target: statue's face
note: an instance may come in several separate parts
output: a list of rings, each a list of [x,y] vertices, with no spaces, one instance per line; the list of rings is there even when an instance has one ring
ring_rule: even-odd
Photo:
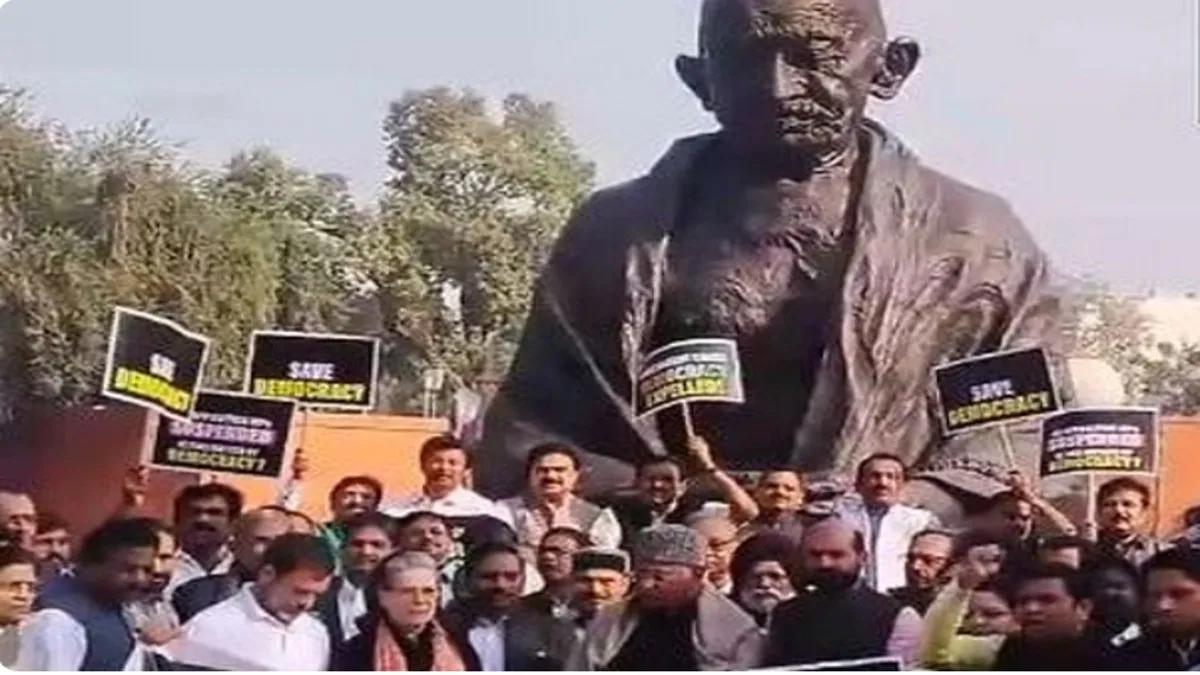
[[[751,155],[783,156],[799,153],[808,156],[836,155],[853,142],[855,129],[861,119],[885,43],[877,0],[710,0],[705,12],[704,53],[707,105],[717,116],[729,141]]]

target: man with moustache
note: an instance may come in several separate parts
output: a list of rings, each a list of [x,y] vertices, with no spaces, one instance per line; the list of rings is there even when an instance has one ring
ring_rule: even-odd
[[[802,536],[795,566],[797,597],[778,606],[772,617],[763,666],[795,666],[830,661],[894,656],[906,665],[916,665],[922,629],[921,618],[916,612],[893,598],[872,590],[860,580],[867,557],[863,534],[848,522],[838,518],[830,518],[807,528]]]
[[[522,605],[521,596],[525,580],[525,567],[517,547],[496,542],[480,545],[470,552],[464,566],[467,586],[465,596],[457,598],[443,611],[442,624],[457,644],[463,646],[462,655],[469,671],[538,671],[561,670],[573,644],[574,636],[571,626]]]
[[[781,532],[798,538],[802,525],[800,511],[804,504],[806,483],[803,475],[796,471],[788,469],[773,469],[761,473],[754,491],[754,497],[760,513],[750,524],[751,529],[757,532],[770,531]]]
[[[8,491],[0,491],[0,535],[24,549],[31,552],[35,552],[38,513],[33,501],[28,494]]]
[[[623,544],[626,548],[632,545],[632,536],[643,528],[666,523],[681,523],[704,506],[705,500],[700,493],[714,493],[713,497],[730,505],[730,518],[739,523],[756,520],[760,511],[754,499],[734,478],[714,462],[711,448],[705,439],[691,436],[687,441],[687,464],[672,456],[648,458],[638,464],[634,482],[635,495],[633,499],[615,499],[610,504],[620,523],[625,540]]]
[[[1032,344],[1056,348],[1059,309],[1045,257],[1004,201],[925,167],[887,128],[865,117],[868,99],[894,99],[918,64],[919,48],[910,39],[889,40],[879,0],[705,0],[701,10],[700,55],[676,60],[679,76],[720,124],[720,131],[678,141],[646,177],[593,194],[563,231],[539,280],[518,352],[504,385],[489,409],[478,477],[483,492],[510,493],[519,481],[516,469],[534,446],[554,438],[585,451],[593,489],[626,485],[639,458],[683,448],[687,434],[680,411],[664,411],[651,421],[638,418],[630,402],[631,383],[649,351],[681,339],[720,336],[738,341],[746,404],[691,407],[694,432],[710,440],[720,465],[735,470],[788,466],[804,471],[850,471],[867,454],[885,448],[915,470],[905,499],[947,515],[958,515],[959,491],[983,497],[1002,487],[1006,469],[1002,443],[994,432],[943,438],[928,375],[938,363]],[[1019,458],[1037,456],[1036,427],[1013,435]]]
[[[329,544],[335,556],[340,552],[345,541],[347,523],[353,518],[378,509],[383,498],[383,485],[377,478],[365,475],[346,476],[338,481],[332,489],[329,498],[330,510],[333,515],[332,520],[320,526],[320,534]]]
[[[524,606],[561,621],[570,621],[574,619],[575,609],[573,599],[575,588],[573,576],[574,553],[591,545],[586,537],[576,530],[568,528],[556,528],[547,533],[538,548],[536,568],[544,584],[543,589],[522,599]]]
[[[474,518],[487,517],[508,521],[509,512],[466,486],[467,473],[471,470],[471,457],[460,441],[450,434],[443,434],[432,438],[423,443],[419,452],[419,462],[424,481],[421,492],[385,509],[386,514],[399,518],[413,512],[426,511],[457,521]]]
[[[938,526],[938,519],[929,511],[902,504],[901,499],[907,479],[907,469],[899,457],[889,453],[873,453],[857,466],[855,484],[858,499],[845,499],[841,506],[841,516],[854,524],[864,537],[867,548],[865,578],[870,587],[882,593],[906,585],[906,557],[913,537],[918,533]]]
[[[234,562],[234,555],[228,546],[233,522],[241,515],[244,499],[238,489],[219,483],[186,486],[177,496],[174,503],[175,530],[181,551],[179,563],[165,592],[167,597],[171,597],[175,590],[187,582],[207,576],[228,573]]]
[[[177,611],[166,597],[165,592],[178,564],[178,545],[174,533],[164,524],[154,519],[142,519],[155,530],[157,538],[153,566],[147,583],[140,597],[125,606],[126,617],[141,643],[150,648],[161,647],[178,635],[181,624]]]
[[[515,527],[524,558],[529,562],[534,562],[538,545],[549,530],[559,527],[573,528],[586,535],[593,544],[608,547],[619,547],[622,537],[622,529],[612,509],[602,507],[576,496],[581,466],[578,454],[568,446],[551,443],[536,448],[529,454],[526,464],[527,489],[522,495],[503,500],[500,505],[509,510],[511,516],[509,520]]]
[[[1158,553],[1167,549],[1169,545],[1145,533],[1148,526],[1152,496],[1149,488],[1135,479],[1128,477],[1117,477],[1100,485],[1096,498],[1099,524],[1097,542],[1100,552],[1124,559],[1136,566],[1140,566]]]
[[[625,598],[630,588],[631,561],[628,553],[621,549],[609,549],[594,547],[577,551],[573,557],[574,603],[576,610],[576,626],[584,629],[602,608],[613,604]]]

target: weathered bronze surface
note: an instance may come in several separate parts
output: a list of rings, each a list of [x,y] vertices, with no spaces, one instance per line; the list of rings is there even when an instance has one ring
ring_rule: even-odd
[[[735,469],[795,466],[808,471],[848,471],[869,452],[893,451],[939,485],[987,495],[1006,472],[999,437],[993,430],[951,440],[939,437],[932,367],[965,356],[1024,346],[1055,347],[1059,301],[1048,285],[1048,262],[1004,201],[927,168],[888,131],[863,115],[868,100],[896,97],[920,57],[916,42],[888,39],[877,0],[708,0],[703,7],[699,57],[678,57],[678,75],[720,122],[720,133],[679,140],[645,177],[592,195],[562,234],[540,282],[517,358],[485,424],[485,443],[475,470],[480,487],[496,495],[515,491],[527,449],[544,440],[563,440],[586,452],[592,488],[624,483],[639,456],[683,452],[682,423],[677,412],[637,421],[630,407],[632,382],[642,356],[665,342],[692,337],[736,338],[745,364],[746,405],[711,404],[692,406],[697,432],[709,438],[721,462]],[[1030,462],[1037,442],[1017,433],[1017,451]]]

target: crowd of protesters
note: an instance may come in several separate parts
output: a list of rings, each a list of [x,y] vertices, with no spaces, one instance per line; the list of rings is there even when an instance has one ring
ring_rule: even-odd
[[[118,512],[96,530],[80,534],[22,494],[0,492],[0,664],[21,670],[484,670],[719,670],[800,666],[835,661],[890,658],[904,668],[1023,670],[1187,670],[1200,665],[1200,557],[1189,536],[1162,542],[1147,532],[1152,493],[1141,481],[1122,477],[1104,482],[1096,496],[1097,523],[1073,524],[1018,474],[959,530],[945,529],[929,511],[901,504],[907,469],[895,455],[877,454],[864,459],[845,483],[813,483],[792,469],[763,472],[746,488],[715,463],[705,441],[691,438],[686,458],[655,458],[640,465],[629,491],[592,502],[579,496],[580,460],[570,447],[546,444],[529,454],[526,492],[495,503],[470,489],[470,454],[450,435],[426,442],[419,455],[425,485],[417,495],[389,495],[372,476],[350,476],[337,483],[330,496],[331,521],[319,524],[289,507],[303,487],[302,463],[277,504],[247,505],[238,490],[217,481],[188,486],[177,495],[169,524],[142,513],[149,475],[145,468],[131,471]]]

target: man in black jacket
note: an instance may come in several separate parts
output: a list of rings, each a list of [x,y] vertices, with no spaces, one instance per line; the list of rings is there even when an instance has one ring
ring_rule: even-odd
[[[359,631],[358,621],[369,611],[365,589],[370,578],[379,564],[393,552],[398,538],[398,528],[392,518],[379,512],[368,512],[345,521],[345,538],[341,552],[342,574],[334,578],[325,594],[318,599],[314,609],[329,633],[332,645],[335,649],[342,643],[355,637]]]
[[[445,609],[442,619],[443,625],[456,644],[463,646],[463,659],[469,671],[538,671],[561,670],[574,644],[574,632],[570,624],[554,620],[549,616],[523,607],[520,601],[525,579],[524,565],[517,547],[503,543],[488,543],[477,547],[468,555],[464,568],[467,584],[465,597],[458,598]]]
[[[1143,570],[1143,580],[1145,592],[1145,607],[1149,625],[1148,631],[1140,638],[1120,647],[1116,652],[1111,669],[1130,670],[1193,670],[1200,666],[1200,550],[1181,546],[1157,554],[1147,562]]]
[[[1110,655],[1102,638],[1088,630],[1092,607],[1087,580],[1079,571],[1063,564],[1034,563],[1018,569],[1012,588],[1011,604],[1021,631],[1004,640],[992,669],[1007,671],[1044,670],[1055,671],[1104,670]]]
[[[945,530],[927,529],[914,536],[910,543],[906,558],[905,567],[906,586],[890,590],[889,595],[923,615],[944,585],[951,558],[953,546],[953,535]]]
[[[863,536],[852,524],[839,518],[829,518],[806,528],[802,536],[797,560],[793,563],[794,584],[799,593],[797,597],[778,606],[773,613],[763,665],[768,667],[805,665],[829,661],[895,656],[905,664],[915,664],[922,627],[920,615],[891,597],[873,591],[862,582],[861,576],[866,557]]]
[[[537,555],[537,568],[545,583],[543,590],[522,599],[523,606],[560,621],[575,621],[574,598],[573,557],[579,550],[589,547],[591,543],[584,534],[573,528],[557,527],[547,532],[539,545]]]

